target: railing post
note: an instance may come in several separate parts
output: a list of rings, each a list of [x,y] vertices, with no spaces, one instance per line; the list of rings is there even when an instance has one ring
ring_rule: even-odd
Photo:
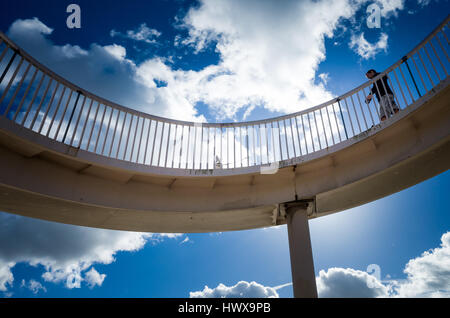
[[[419,97],[423,97],[422,96],[419,90],[415,80],[413,76],[407,60],[409,58],[406,56],[405,55],[402,59],[402,60],[406,65],[409,73],[413,82],[417,92],[419,96]]]
[[[5,69],[0,77],[0,83],[1,83],[9,70],[14,60],[18,53],[17,50],[14,50],[14,53],[7,65]]]
[[[77,104],[79,100],[80,94],[81,96],[81,91],[77,91],[78,94],[77,95],[75,103],[71,114],[69,118],[68,124],[65,131],[62,141],[64,143],[72,120],[75,110],[77,106]],[[63,120],[63,118],[60,119]]]
[[[344,120],[342,111],[340,103],[340,98],[337,98],[337,102],[338,104],[341,117],[342,122],[344,127],[344,130],[346,135],[346,139],[348,139],[348,135],[346,127]],[[339,127],[337,127],[337,128],[339,132]]]

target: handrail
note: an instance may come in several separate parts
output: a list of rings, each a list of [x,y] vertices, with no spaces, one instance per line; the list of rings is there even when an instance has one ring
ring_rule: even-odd
[[[449,42],[445,33],[450,20],[450,15],[411,51],[376,77],[340,96],[314,107],[297,112],[268,119],[235,123],[199,123],[163,118],[125,107],[91,93],[66,80],[40,63],[0,32],[0,115],[55,140],[108,157],[153,166],[178,169],[229,169],[263,165],[307,155],[339,143],[363,132],[380,123],[383,114],[389,117],[396,111],[406,108],[424,95],[439,83],[447,78],[450,61],[447,53]],[[382,97],[381,101],[374,97],[372,106],[363,102],[371,85],[375,94]],[[386,85],[393,91],[393,97],[383,96],[388,89]],[[382,80],[386,75],[387,81]]]

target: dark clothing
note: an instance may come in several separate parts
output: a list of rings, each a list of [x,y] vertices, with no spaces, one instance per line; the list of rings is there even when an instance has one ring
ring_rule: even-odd
[[[386,91],[387,91],[387,94],[389,94],[393,95],[393,93],[391,89],[388,84],[388,78],[385,74],[383,77],[377,80],[374,84],[371,89],[371,93],[376,95],[378,101],[380,101],[381,97],[386,95]],[[384,86],[383,84],[384,82]]]

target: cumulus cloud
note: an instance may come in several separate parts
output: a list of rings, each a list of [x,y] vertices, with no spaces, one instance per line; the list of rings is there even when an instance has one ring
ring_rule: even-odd
[[[212,289],[207,286],[201,291],[190,292],[190,298],[278,298],[279,296],[275,288],[271,287],[264,286],[260,284],[253,281],[252,282],[240,281],[235,285],[229,287],[221,283],[217,287]]]
[[[374,44],[370,43],[366,40],[364,36],[364,32],[359,35],[352,35],[351,40],[349,44],[350,48],[352,49],[360,56],[364,59],[367,59],[375,57],[375,55],[382,51],[386,52],[388,44],[388,35],[385,33],[381,33],[379,40]]]
[[[94,43],[87,49],[72,44],[57,45],[49,39],[52,29],[43,24],[38,18],[31,19],[18,19],[9,27],[8,34],[16,43],[27,51],[39,61],[60,75],[77,85],[111,101],[139,110],[149,113],[172,118],[193,121],[203,121],[204,117],[198,115],[193,102],[188,101],[184,96],[168,91],[164,88],[158,88],[153,80],[146,82],[142,81],[137,74],[140,67],[127,57],[127,51],[125,47],[114,43],[103,46]]]
[[[17,263],[26,263],[32,266],[42,265],[44,272],[41,276],[45,282],[62,283],[68,288],[79,288],[84,284],[90,287],[101,286],[106,276],[97,272],[92,266],[96,264],[109,264],[115,261],[115,255],[120,251],[138,251],[149,241],[157,240],[159,243],[164,237],[177,238],[182,235],[169,234],[171,235],[106,230],[75,226],[50,222],[3,213],[0,213],[0,291],[6,292],[13,284],[14,278],[11,270]]]
[[[110,31],[110,36],[113,37],[122,37],[137,41],[145,42],[146,43],[153,44],[157,43],[157,38],[161,36],[161,32],[160,32],[155,29],[154,29],[147,27],[146,23],[142,23],[136,30],[129,30],[124,34],[120,32],[114,30],[114,29]]]
[[[86,282],[90,288],[92,288],[97,285],[97,286],[101,286],[106,276],[105,274],[100,274],[92,267],[87,273],[86,271],[85,278]]]
[[[30,20],[16,20],[9,30],[10,36],[48,66],[69,79],[101,96],[105,96],[119,103],[154,114],[180,119],[205,121],[203,117],[198,115],[195,107],[200,101],[208,106],[210,112],[218,120],[233,119],[242,108],[246,117],[256,107],[263,107],[270,111],[281,112],[293,112],[332,99],[332,95],[324,86],[323,81],[316,82],[316,74],[319,64],[326,59],[325,38],[330,37],[345,19],[352,17],[361,5],[357,0],[284,1],[281,7],[276,1],[264,0],[238,1],[202,0],[198,5],[189,9],[185,16],[177,18],[181,27],[188,31],[188,37],[176,40],[181,45],[193,47],[196,52],[209,49],[214,50],[220,59],[217,65],[209,65],[197,71],[173,69],[166,57],[154,57],[137,65],[127,57],[125,48],[117,44],[103,46],[93,43],[88,50],[68,44],[62,46],[56,45],[49,40],[51,29],[35,18]],[[126,35],[113,30],[111,36],[124,36],[139,41],[153,41],[161,34],[142,23],[138,29],[126,31]],[[162,81],[165,85],[156,85]]]
[[[45,287],[39,282],[33,279],[31,279],[27,284],[25,280],[22,280],[21,287],[23,287],[27,288],[34,294],[36,294],[40,292],[41,291],[45,292],[47,291]]]
[[[218,65],[209,66],[198,72],[189,74],[190,81],[183,81],[190,86],[178,82],[180,89],[185,90],[193,100],[200,100],[207,104],[219,118],[233,117],[241,108],[249,108],[255,106],[264,107],[271,111],[290,112],[315,105],[332,97],[322,84],[315,84],[315,76],[318,66],[325,58],[325,37],[331,37],[342,19],[351,17],[357,8],[348,1],[343,0],[307,1],[285,1],[282,6],[273,1],[227,1],[212,0],[200,2],[199,7],[191,8],[183,20],[183,26],[189,31],[189,37],[180,42],[186,45],[190,45],[197,51],[213,49],[220,55],[220,61]]]
[[[389,288],[384,285],[373,276],[365,272],[348,268],[331,268],[326,271],[321,270],[318,277],[316,279],[317,288],[319,297],[329,298],[338,297],[358,297],[362,298],[385,297],[389,296]]]
[[[349,268],[330,268],[326,270],[321,270],[316,278],[318,296],[322,298],[377,298],[400,297],[450,297],[450,231],[442,235],[440,247],[426,251],[416,258],[412,259],[405,265],[404,272],[407,278],[400,280],[391,280],[388,274],[383,281],[380,276],[381,272],[377,270],[370,273],[379,266],[368,266],[368,272]],[[202,291],[190,292],[190,298],[216,298],[239,297],[253,297],[258,298],[279,297],[277,290],[293,285],[291,283],[283,284],[278,286],[268,287],[255,282],[240,281],[235,286],[227,286],[221,283],[215,288],[204,287]]]
[[[406,265],[404,271],[407,276],[406,280],[396,284],[395,289],[398,296],[403,297],[450,297],[450,231],[442,235],[440,247],[426,251],[420,256],[409,261]]]
[[[440,247],[426,251],[420,256],[409,261],[404,268],[404,273],[408,276],[404,280],[381,280],[366,272],[349,268],[331,268],[326,271],[321,270],[318,277],[316,279],[319,297],[450,297],[450,231],[442,235]]]
[[[198,113],[196,107],[199,102],[208,107],[209,114],[217,120],[237,120],[237,113],[247,118],[256,107],[262,107],[272,112],[290,113],[316,105],[334,97],[325,87],[327,79],[324,74],[317,74],[320,63],[326,59],[325,39],[333,37],[336,30],[346,30],[344,22],[355,17],[356,13],[367,6],[369,0],[327,0],[283,1],[283,6],[272,0],[227,1],[215,0],[200,0],[198,4],[176,18],[178,28],[185,33],[175,35],[174,46],[192,48],[194,53],[206,51],[217,54],[219,60],[217,64],[208,65],[199,70],[183,70],[174,68],[170,57],[158,56],[145,60],[138,65],[127,57],[126,48],[115,43],[104,46],[93,43],[88,49],[69,44],[58,46],[48,39],[53,30],[37,19],[21,20],[14,22],[9,31],[10,36],[41,61],[76,84],[121,104],[146,112],[166,117],[203,122],[206,118]],[[126,38],[136,41],[151,43],[157,42],[162,33],[142,23],[138,28],[124,32],[110,31],[112,38]],[[370,45],[362,34],[351,39],[356,52],[366,59],[387,48],[387,35],[383,34],[378,43]],[[404,0],[377,0],[383,17],[395,16],[404,6]]]

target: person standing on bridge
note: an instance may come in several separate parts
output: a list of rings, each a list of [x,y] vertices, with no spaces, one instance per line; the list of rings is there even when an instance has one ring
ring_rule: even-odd
[[[386,120],[387,117],[391,117],[394,113],[398,113],[399,109],[395,102],[394,95],[388,83],[388,79],[387,75],[381,76],[381,78],[374,82],[374,84],[371,89],[371,93],[366,97],[366,103],[369,104],[375,94],[380,105],[380,120],[382,121]],[[373,69],[371,69],[366,73],[366,77],[370,80],[380,74]]]

